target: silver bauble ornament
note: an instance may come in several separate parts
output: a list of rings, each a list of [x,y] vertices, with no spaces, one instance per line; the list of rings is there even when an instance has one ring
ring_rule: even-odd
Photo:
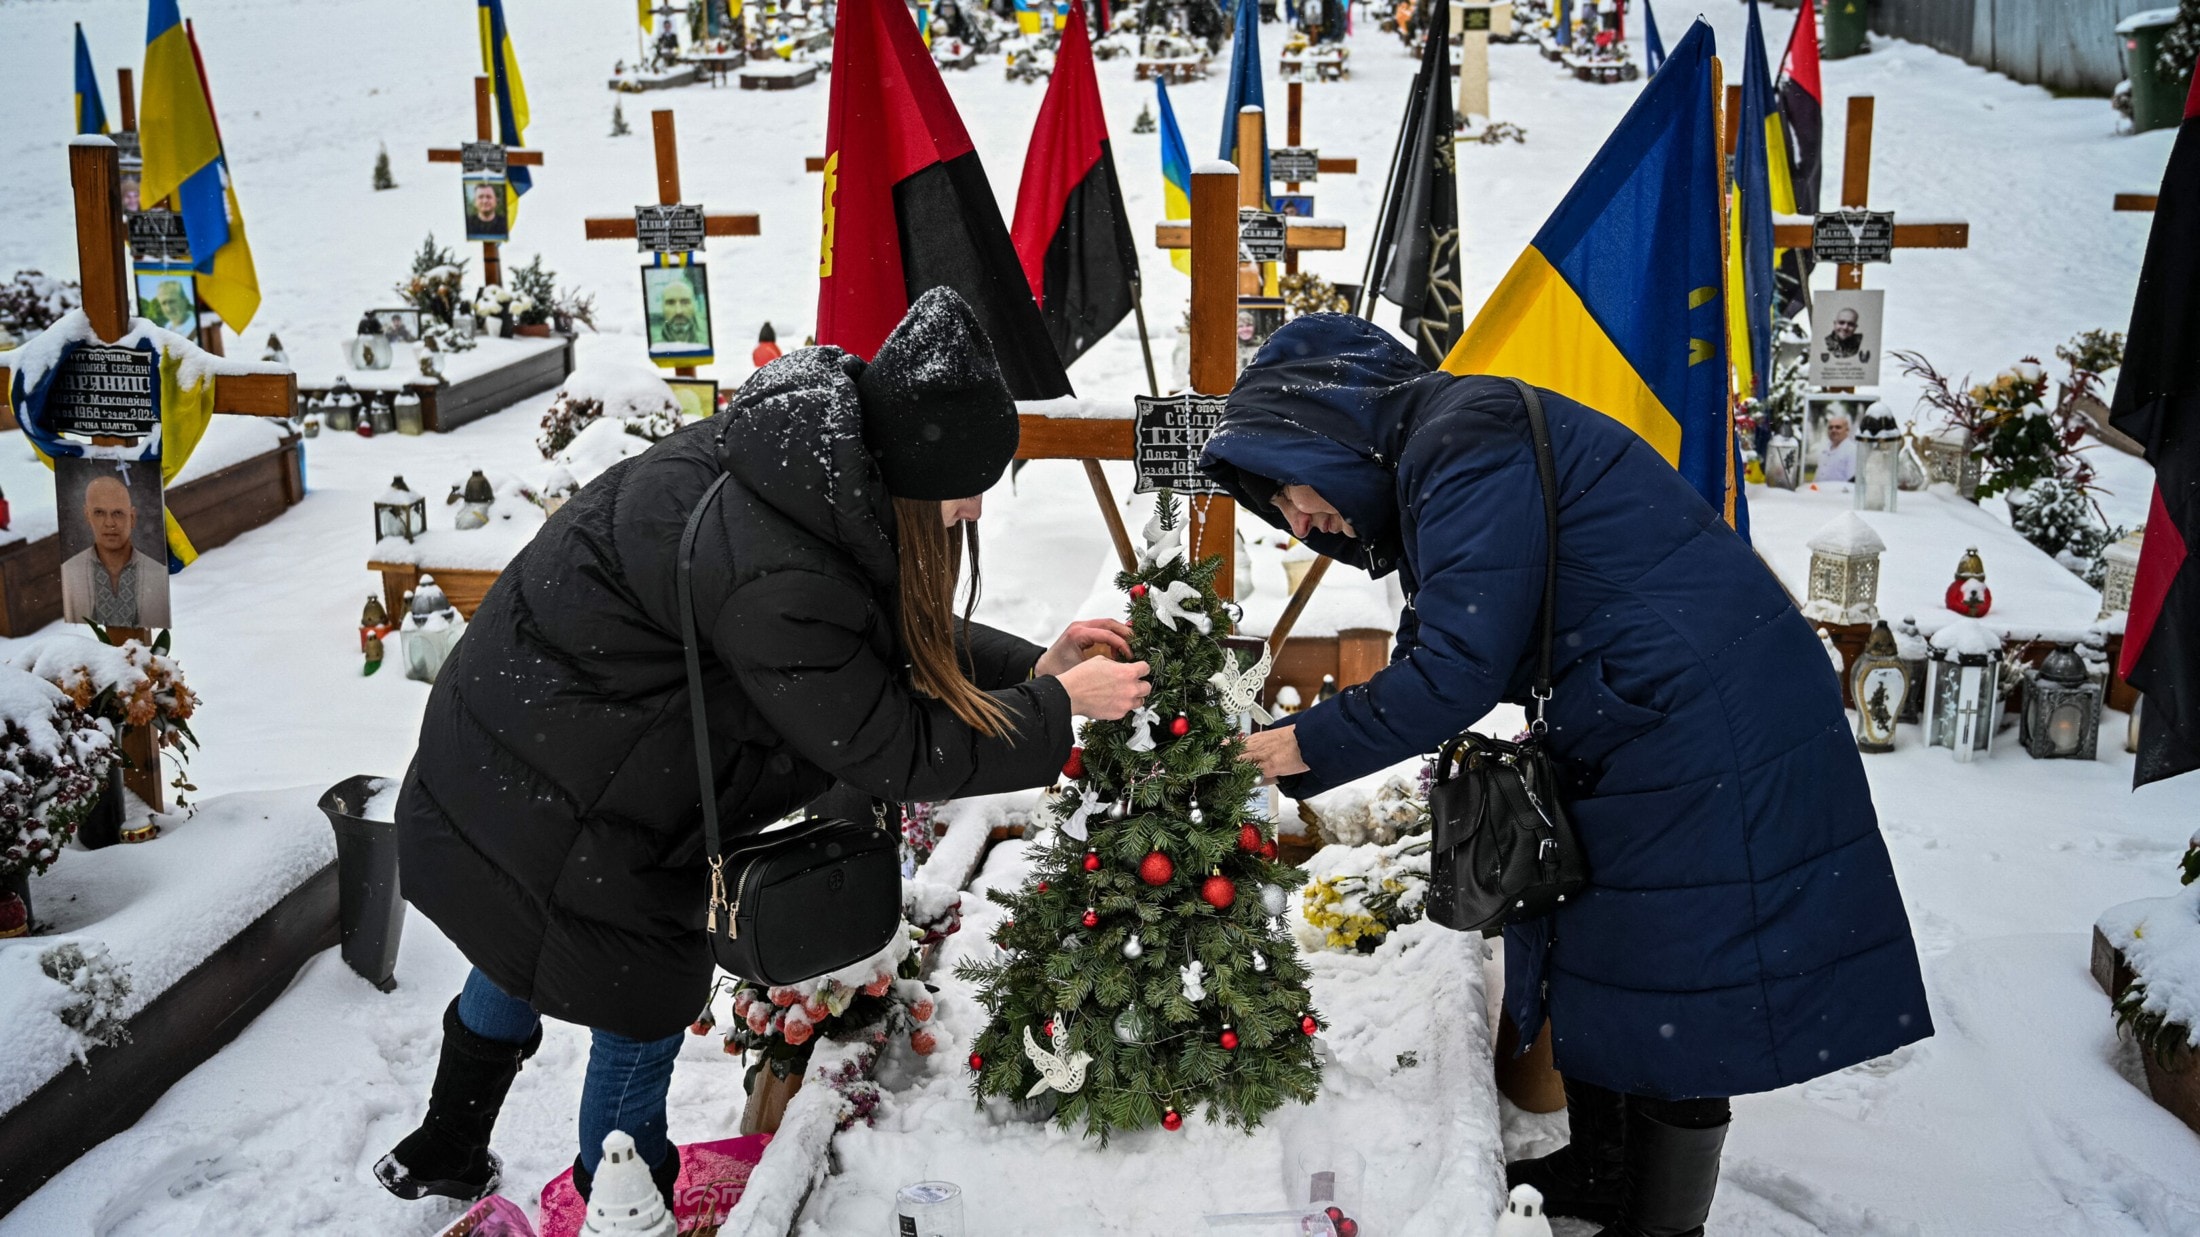
[[[1259,891],[1264,910],[1271,916],[1282,916],[1288,904],[1288,894],[1282,887],[1272,884],[1264,884]]]
[[[1135,1005],[1124,1008],[1113,1023],[1114,1033],[1119,1041],[1128,1044],[1143,1043],[1150,1035],[1150,1026],[1143,1012]]]
[[[1143,955],[1144,949],[1141,938],[1134,934],[1125,940],[1121,948],[1123,956],[1130,959],[1136,959]]]

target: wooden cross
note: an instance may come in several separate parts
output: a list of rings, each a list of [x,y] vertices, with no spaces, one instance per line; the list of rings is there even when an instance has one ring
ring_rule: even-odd
[[[132,315],[130,268],[120,195],[119,150],[109,138],[85,135],[71,142],[69,157],[76,218],[80,285],[84,312],[99,341],[116,341],[129,332]],[[218,374],[214,381],[214,412],[288,418],[296,402],[296,375],[285,373]],[[124,772],[129,790],[158,812],[163,804],[159,759],[152,731],[146,727],[125,727],[121,747],[133,766]],[[107,628],[109,641],[118,645],[131,638],[150,643],[150,632],[142,628]],[[0,413],[12,427],[15,415],[7,403],[12,374],[0,365]]]
[[[486,75],[477,75],[474,80],[477,142],[498,142],[491,88],[491,79]],[[484,281],[488,284],[501,284],[501,268],[498,242],[482,241]],[[507,147],[504,152],[507,166],[540,166],[544,163],[543,152],[529,148]],[[463,148],[453,147],[430,148],[426,155],[430,163],[463,163]]]
[[[652,120],[658,199],[660,205],[680,204],[681,190],[674,112],[667,108],[652,111]],[[760,235],[760,219],[755,213],[704,212],[705,236],[731,237]],[[603,216],[589,216],[584,219],[584,238],[590,240],[636,240],[638,223],[632,214]],[[681,376],[694,377],[696,366],[678,366],[674,372]]]
[[[1297,147],[1302,144],[1303,82],[1295,80],[1287,83],[1287,146]],[[1317,158],[1317,172],[1324,174],[1357,174],[1357,159],[1353,157]],[[1298,269],[1298,251],[1287,247],[1285,273],[1296,273]],[[1286,192],[1296,194],[1300,188],[1299,181],[1286,182]]]
[[[1300,251],[1342,251],[1346,246],[1346,229],[1342,223],[1328,223],[1286,217],[1286,269],[1295,269],[1295,254]],[[1266,204],[1268,186],[1262,182],[1261,161],[1248,157],[1238,172],[1238,202],[1242,207],[1258,209]],[[1238,150],[1242,153],[1263,150],[1264,116],[1260,108],[1249,106],[1240,110]],[[1156,230],[1156,247],[1166,250],[1193,248],[1194,228],[1186,219],[1160,222]],[[1320,171],[1357,172],[1357,159],[1320,160]],[[1292,83],[1292,118],[1295,122],[1299,96],[1296,83]]]
[[[2158,194],[2126,193],[2116,193],[2113,200],[2113,210],[2121,212],[2151,213],[2157,209]]]
[[[1848,98],[1841,206],[1854,210],[1868,205],[1875,96],[1861,95]],[[1904,223],[1897,220],[1893,232],[1892,246],[1897,249],[1914,248],[1962,249],[1968,247],[1968,222],[1960,220],[1941,220]],[[1813,245],[1813,225],[1809,222],[1775,223],[1773,242],[1776,248],[1809,251]],[[1726,149],[1732,154],[1736,146],[1740,121],[1740,86],[1727,87]],[[1863,288],[1863,264],[1844,263],[1837,266],[1837,289],[1854,290]]]

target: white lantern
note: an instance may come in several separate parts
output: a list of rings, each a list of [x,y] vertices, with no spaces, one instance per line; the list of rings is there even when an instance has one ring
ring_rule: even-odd
[[[1808,598],[1801,611],[1812,622],[1839,624],[1872,623],[1879,617],[1876,605],[1880,555],[1887,547],[1875,530],[1854,512],[1847,512],[1820,530],[1807,544],[1811,554],[1808,578]]]
[[[2143,529],[2134,529],[2122,539],[2106,548],[2104,552],[2105,571],[2100,612],[2096,619],[2105,619],[2116,612],[2126,612],[2130,609],[2137,571],[2143,545]]]
[[[466,630],[467,623],[451,604],[431,575],[421,575],[402,629],[403,649],[407,677],[432,684]]]
[[[1952,748],[1957,762],[1969,762],[1976,754],[1989,751],[2003,705],[2002,679],[2004,655],[2000,635],[1976,620],[1961,619],[1947,625],[1931,636],[1923,720],[1928,745]]]
[[[1904,440],[1893,414],[1882,400],[1869,406],[1859,419],[1855,440],[1856,460],[1853,493],[1855,510],[1895,512],[1900,489]]]
[[[1792,434],[1782,431],[1773,433],[1766,442],[1762,463],[1767,485],[1773,488],[1793,491],[1799,488],[1803,473],[1803,446],[1801,440]]]
[[[1979,456],[1972,450],[1972,440],[1969,431],[1959,426],[1945,427],[1925,440],[1925,463],[1929,482],[1950,484],[1966,500],[1975,502],[1980,476]]]

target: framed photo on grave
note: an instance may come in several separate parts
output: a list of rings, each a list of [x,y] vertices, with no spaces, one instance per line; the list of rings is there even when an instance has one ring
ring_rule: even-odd
[[[665,379],[678,406],[680,417],[683,423],[710,418],[717,412],[718,384],[715,380],[680,377]]]
[[[1854,482],[1856,459],[1855,432],[1863,412],[1877,397],[1869,395],[1814,393],[1806,396],[1804,436],[1806,472],[1810,480],[1826,484]]]
[[[1311,218],[1314,213],[1314,196],[1310,194],[1273,194],[1272,199],[1278,213],[1286,217]]]
[[[1135,396],[1134,450],[1135,492],[1148,493],[1167,488],[1181,494],[1224,494],[1223,489],[1199,471],[1197,464],[1207,442],[1222,418],[1226,396],[1186,394],[1161,397]]]
[[[133,265],[133,291],[136,315],[161,328],[191,338],[197,337],[197,298],[195,272],[188,262],[160,261],[140,261]]]
[[[1880,382],[1884,291],[1879,289],[1819,290],[1812,295],[1810,335],[1807,358],[1807,380],[1814,387],[1877,387]]]
[[[54,459],[64,621],[72,623],[93,622],[105,626],[164,628],[171,625],[163,496],[159,461],[63,455]]]
[[[661,367],[677,367],[709,364],[713,359],[712,330],[706,265],[687,259],[688,255],[657,255],[657,261],[641,268],[644,316],[651,359]]]
[[[376,308],[369,312],[382,327],[384,334],[392,344],[419,342],[421,329],[421,312],[416,308]]]
[[[508,222],[506,182],[501,176],[473,175],[462,178],[465,238],[470,242],[501,242],[508,239]]]

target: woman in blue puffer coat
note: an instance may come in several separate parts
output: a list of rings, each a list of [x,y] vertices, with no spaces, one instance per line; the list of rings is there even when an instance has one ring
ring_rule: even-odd
[[[1649,444],[1612,418],[1544,391],[1560,493],[1556,636],[1549,732],[1589,870],[1592,888],[1550,916],[1505,930],[1506,1005],[1527,1045],[1549,1017],[1573,1138],[1559,1153],[1508,1166],[1510,1182],[1538,1185],[1552,1213],[1607,1221],[1610,1237],[1698,1235],[1711,1204],[1731,1096],[1791,1085],[1885,1054],[1932,1033],[1915,947],[1836,681],[1817,638],[1768,569]],[[1438,746],[1501,703],[1528,700],[1547,539],[1525,402],[1507,379],[1435,373],[1378,327],[1359,318],[1315,314],[1279,329],[1240,378],[1200,466],[1239,500],[1323,553],[1381,576],[1397,570],[1408,598],[1391,663],[1373,677],[1249,740],[1248,755],[1301,798]]]

